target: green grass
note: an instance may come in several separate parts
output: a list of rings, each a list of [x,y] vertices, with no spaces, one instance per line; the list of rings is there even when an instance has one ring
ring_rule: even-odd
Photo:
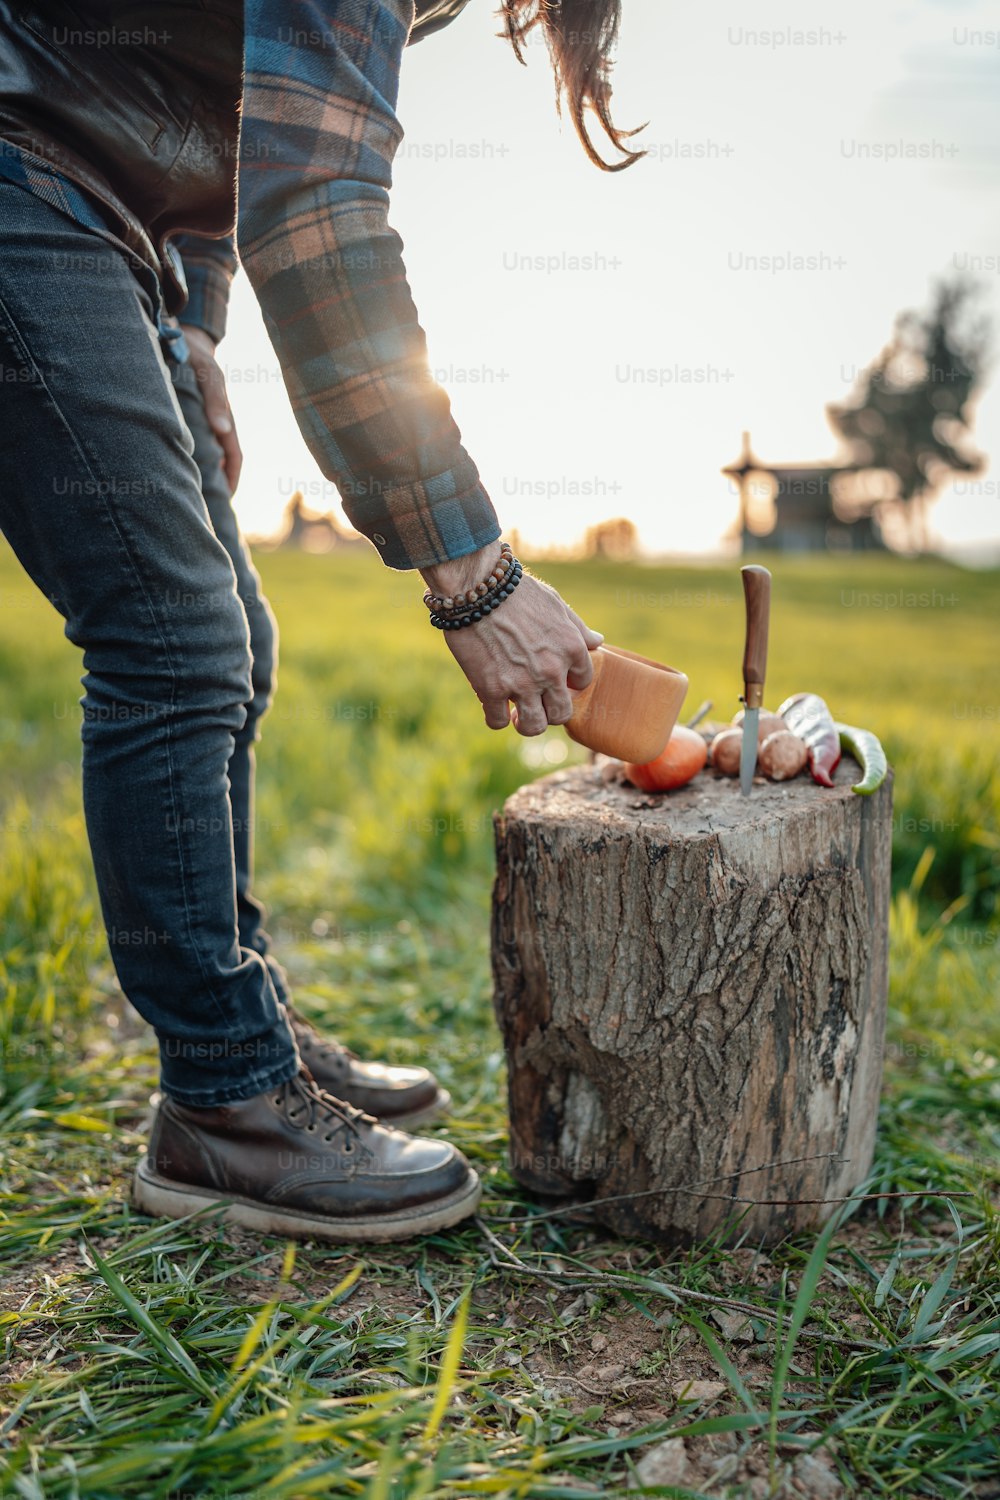
[[[377,1034],[398,1061],[433,1054],[457,1104],[443,1130],[473,1158],[487,1185],[482,1222],[408,1246],[363,1252],[280,1244],[197,1220],[171,1226],[132,1215],[127,1188],[157,1072],[149,1034],[116,993],[98,917],[78,793],[78,661],[54,614],[4,553],[0,558],[0,926],[2,1328],[9,1368],[0,1473],[3,1497],[361,1497],[609,1495],[618,1493],[656,1438],[685,1436],[690,1468],[676,1495],[778,1494],[805,1451],[826,1455],[849,1494],[954,1497],[995,1495],[1000,1408],[998,880],[998,576],[880,558],[776,561],[769,698],[808,688],[824,694],[839,717],[877,729],[896,768],[895,871],[886,1083],[871,1192],[883,1193],[826,1236],[793,1240],[766,1254],[711,1243],[682,1254],[614,1238],[527,1200],[506,1173],[502,1053],[490,1010],[486,924],[492,855],[490,814],[521,781],[560,763],[568,744],[559,731],[531,743],[489,732],[441,640],[424,625],[412,579],[386,574],[373,559],[265,555],[259,560],[283,629],[280,691],[259,757],[258,868],[278,944],[305,1009],[361,1049]],[[681,665],[691,678],[690,708],[711,697],[721,718],[735,710],[743,612],[737,570],[562,565],[541,569],[609,639]],[[721,1393],[685,1397],[690,1380],[721,1382]]]

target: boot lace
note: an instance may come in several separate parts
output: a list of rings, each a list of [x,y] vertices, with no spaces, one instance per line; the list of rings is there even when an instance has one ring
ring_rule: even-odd
[[[307,1020],[296,1011],[291,1004],[286,1002],[286,1011],[301,1052],[317,1052],[326,1062],[333,1061],[338,1065],[338,1070],[342,1075],[347,1073],[350,1061],[357,1056],[344,1045],[334,1039],[322,1037]]]
[[[295,1127],[311,1133],[317,1133],[324,1143],[333,1144],[339,1137],[343,1138],[342,1150],[349,1155],[361,1141],[361,1126],[377,1124],[372,1117],[320,1089],[304,1067],[300,1073],[283,1083],[274,1097],[286,1120]]]

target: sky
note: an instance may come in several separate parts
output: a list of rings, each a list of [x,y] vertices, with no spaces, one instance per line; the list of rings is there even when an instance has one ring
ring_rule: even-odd
[[[837,452],[824,406],[843,399],[887,340],[899,310],[926,307],[934,280],[959,270],[973,273],[997,325],[997,359],[976,414],[976,444],[993,459],[984,473],[947,487],[931,510],[932,539],[970,561],[1000,557],[1000,12],[982,0],[843,0],[838,7],[724,0],[705,6],[626,0],[615,77],[614,115],[625,126],[646,122],[647,158],[622,173],[602,173],[588,162],[569,122],[557,119],[548,53],[539,41],[521,68],[502,36],[491,0],[472,0],[454,24],[406,51],[398,113],[406,133],[395,163],[390,220],[403,238],[407,271],[436,372],[505,529],[517,528],[527,548],[570,547],[595,521],[631,516],[651,554],[713,553],[723,548],[738,500],[721,467],[737,458],[744,429],[764,462],[822,460]],[[315,510],[340,509],[335,487],[324,480],[300,437],[252,294],[242,275],[235,284],[229,334],[219,350],[247,460],[236,503],[245,531],[270,533],[295,488]]]

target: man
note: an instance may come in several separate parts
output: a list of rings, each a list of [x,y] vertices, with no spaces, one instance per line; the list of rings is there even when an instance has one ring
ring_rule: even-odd
[[[429,1120],[449,1103],[430,1071],[361,1060],[298,1018],[251,893],[253,745],[272,690],[275,626],[230,506],[241,459],[213,349],[224,332],[238,182],[238,252],[260,302],[300,426],[325,475],[339,483],[350,518],[392,568],[418,569],[446,616],[470,590],[490,592],[468,627],[441,632],[496,729],[511,721],[528,736],[570,717],[570,691],[591,679],[589,653],[600,641],[551,589],[502,562],[497,517],[427,364],[426,350],[387,213],[392,158],[402,133],[393,113],[404,45],[454,19],[467,1],[379,0],[263,0],[85,6],[52,0],[14,7],[0,1],[0,360],[20,375],[3,386],[0,438],[0,525],[25,568],[64,617],[67,637],[84,650],[83,801],[109,943],[123,991],[158,1034],[163,1096],[134,1186],[139,1208],[174,1216],[225,1198],[229,1218],[266,1231],[370,1242],[443,1228],[472,1213],[481,1195],[477,1175],[453,1146],[400,1130]],[[618,0],[568,0],[543,12],[558,77],[588,152],[599,161],[581,120],[591,106],[626,164],[635,158],[609,121],[607,60],[617,26]],[[517,52],[536,16],[527,0],[504,0],[508,34]],[[141,947],[115,942],[136,929],[156,936]]]

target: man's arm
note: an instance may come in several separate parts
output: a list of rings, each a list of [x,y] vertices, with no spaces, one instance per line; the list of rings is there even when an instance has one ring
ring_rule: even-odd
[[[336,482],[353,525],[372,540],[388,566],[419,569],[433,589],[447,593],[481,579],[498,557],[498,519],[450,413],[448,397],[431,378],[424,339],[406,280],[399,239],[387,222],[392,160],[402,133],[395,115],[399,71],[413,0],[246,0],[246,65],[240,155],[238,241],[240,257],[262,308],[301,430],[323,473]],[[567,687],[584,688],[593,675],[589,652],[601,642],[551,589],[529,575],[503,608],[468,630],[447,633],[446,642],[480,700],[488,725],[499,729],[509,721],[511,701],[519,733],[536,734],[569,718],[572,706]]]
[[[238,239],[240,258],[263,310],[300,428],[323,474],[338,485],[350,522],[373,542],[387,565],[403,569],[428,567],[479,551],[500,536],[496,514],[451,415],[447,394],[431,379],[424,334],[407,284],[399,236],[388,225],[391,164],[402,133],[395,115],[399,69],[412,10],[406,0],[247,0],[244,90],[240,154]]]

